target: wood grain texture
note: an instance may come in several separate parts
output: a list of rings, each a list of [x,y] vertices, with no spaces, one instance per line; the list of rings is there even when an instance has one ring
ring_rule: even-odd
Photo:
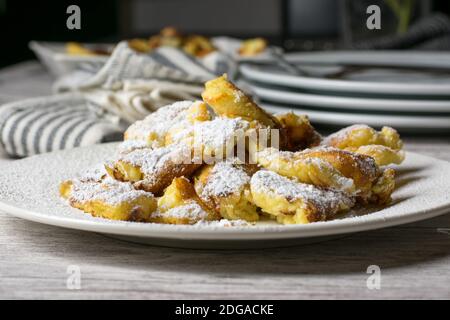
[[[450,297],[448,279],[450,275],[450,235],[438,232],[437,228],[450,226],[450,215],[427,221],[427,225],[413,224],[392,228],[360,233],[336,240],[311,245],[265,250],[231,251],[188,250],[136,245],[111,239],[96,234],[46,226],[25,221],[2,214],[0,218],[0,298],[62,298],[66,299],[85,298],[160,298],[165,299],[188,298],[199,299],[222,298],[247,298],[262,299],[275,298],[292,299],[327,298],[363,298],[367,299],[390,298],[437,298]],[[366,286],[366,268],[374,264],[380,266],[382,274],[381,290],[368,290]],[[66,289],[67,269],[68,265],[78,265],[81,270],[81,290],[70,290]]]
[[[230,251],[192,250],[145,246],[114,240],[98,234],[48,226],[25,221],[0,212],[0,298],[17,299],[85,299],[176,299],[180,298],[205,299],[237,298],[252,299],[345,299],[349,298],[378,299],[410,298],[414,299],[433,298],[450,298],[450,214],[417,223],[356,234],[325,242],[295,247],[259,250]],[[406,139],[406,149],[450,161],[450,141],[449,137],[435,138],[417,138],[411,137]],[[381,290],[369,290],[365,284],[369,275],[365,272],[370,264],[381,266]],[[70,290],[66,288],[67,268],[71,265],[78,265],[81,271],[81,290]]]

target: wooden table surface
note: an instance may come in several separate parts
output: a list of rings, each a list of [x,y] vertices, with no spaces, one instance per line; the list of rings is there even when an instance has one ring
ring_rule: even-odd
[[[19,219],[0,212],[0,298],[56,299],[103,298],[146,299],[216,299],[226,298],[261,299],[360,298],[365,299],[418,298],[450,298],[450,214],[420,222],[401,226],[354,234],[335,240],[302,246],[264,250],[222,251],[177,249],[139,245],[111,239],[98,234],[48,226]],[[23,75],[33,73],[35,77],[40,79],[39,88],[33,87],[26,93],[30,95],[50,93],[50,78],[35,62],[0,71],[0,99],[19,98],[21,91],[16,86],[34,86],[35,81],[28,79],[25,84],[21,80]],[[450,139],[446,137],[405,137],[406,149],[450,161]],[[367,268],[371,265],[378,265],[381,271],[380,289],[368,289],[367,284],[368,275]],[[80,290],[66,285],[72,267],[79,268],[81,277]],[[17,83],[3,84],[12,77]]]

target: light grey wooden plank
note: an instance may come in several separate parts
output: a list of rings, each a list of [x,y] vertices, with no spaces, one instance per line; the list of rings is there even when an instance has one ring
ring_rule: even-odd
[[[197,299],[220,298],[361,298],[435,298],[450,297],[448,278],[450,274],[450,235],[437,232],[435,226],[440,226],[442,221],[448,224],[449,216],[431,219],[429,227],[421,227],[414,224],[362,233],[322,243],[296,247],[265,250],[234,251],[187,250],[144,246],[118,241],[96,234],[41,225],[0,214],[0,280],[0,298],[193,298]],[[366,286],[366,268],[374,264],[380,266],[382,271],[382,288],[378,291],[368,290]],[[81,268],[82,290],[76,291],[66,289],[66,270],[69,265],[77,265]]]
[[[450,235],[441,230],[450,228],[450,214],[420,222],[396,227],[355,234],[326,242],[295,247],[264,250],[233,251],[189,250],[138,245],[107,238],[97,234],[48,226],[22,220],[0,212],[0,298],[65,298],[69,299],[90,298],[120,298],[173,299],[182,298],[205,299],[215,298],[292,299],[321,298],[329,299],[342,298],[381,299],[406,298],[450,298]],[[22,93],[17,84],[23,75],[43,79],[41,84],[31,81],[31,94],[48,92],[51,81],[36,63],[0,71],[0,94]],[[450,161],[450,137],[409,137],[405,138],[406,149]],[[366,270],[369,265],[380,265],[382,278],[380,290],[369,290],[366,286],[367,277]],[[70,290],[66,288],[67,268],[70,264],[81,267],[81,290]],[[9,84],[13,89],[2,86],[7,79],[16,79]]]

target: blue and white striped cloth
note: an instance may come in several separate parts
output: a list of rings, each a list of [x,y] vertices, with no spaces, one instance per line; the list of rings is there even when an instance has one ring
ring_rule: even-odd
[[[139,54],[129,48],[126,42],[118,44],[106,64],[98,70],[88,69],[80,70],[57,81],[54,85],[55,94],[51,96],[35,98],[9,103],[0,107],[0,145],[10,157],[24,157],[40,153],[110,141],[120,140],[127,125],[153,111],[162,105],[178,100],[199,96],[204,81],[226,72],[232,77],[236,71],[236,62],[228,55],[220,51],[212,53],[201,59],[194,58],[177,49],[165,47],[160,48],[149,54]]]

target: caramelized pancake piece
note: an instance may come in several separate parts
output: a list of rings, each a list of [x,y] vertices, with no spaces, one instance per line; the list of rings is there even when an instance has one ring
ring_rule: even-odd
[[[219,219],[212,219],[211,213],[207,211],[195,201],[189,201],[184,204],[180,206],[172,208],[164,212],[157,211],[152,214],[150,218],[151,222],[167,224],[176,224],[191,225],[199,222],[210,221],[214,221]]]
[[[186,119],[187,119],[189,123],[194,124],[198,122],[208,121],[212,119],[212,117],[210,113],[206,104],[202,101],[195,101],[191,106],[186,112]]]
[[[399,150],[403,148],[403,143],[397,131],[390,127],[383,127],[381,131],[379,132],[372,128],[366,125],[357,124],[342,129],[324,139],[323,144],[328,146],[354,151],[358,149],[359,147],[367,145],[382,145],[390,148],[394,150]]]
[[[354,199],[346,193],[334,190],[322,189],[309,184],[305,184],[294,181],[280,175],[274,172],[265,170],[260,170],[253,175],[251,179],[250,186],[253,202],[265,212],[275,217],[279,223],[286,224],[304,224],[312,222],[329,220],[339,213],[350,209],[355,203]]]
[[[152,193],[134,189],[130,183],[120,182],[108,177],[105,171],[100,174],[101,170],[96,169],[98,173],[97,177],[93,176],[85,176],[71,180],[64,181],[60,185],[60,195],[67,200],[72,207],[77,208],[89,213],[93,216],[115,220],[134,221],[144,222],[149,221],[150,214],[156,210],[157,202]]]
[[[146,53],[150,52],[153,48],[150,44],[146,39],[142,39],[137,38],[129,40],[128,41],[128,45],[129,47],[137,52],[142,53]]]
[[[182,205],[187,202],[185,201],[198,200],[198,197],[193,186],[187,178],[183,177],[178,177],[173,179],[172,183],[164,190],[164,194],[162,196],[158,201],[158,206],[159,210],[164,212],[168,210]]]
[[[394,150],[389,147],[382,145],[364,145],[366,146],[361,146],[354,151],[355,153],[362,154],[372,157],[374,159],[378,166],[385,166],[391,164],[400,164],[404,161],[405,157],[404,151],[400,150]]]
[[[322,139],[320,135],[314,128],[309,121],[308,117],[305,115],[297,115],[292,112],[281,114],[276,114],[275,116],[280,123],[285,132],[287,139],[287,143],[284,149],[290,151],[296,151],[301,150],[319,145]]]
[[[146,141],[149,146],[164,146],[164,141],[166,133],[172,126],[185,118],[186,111],[191,107],[193,102],[189,101],[183,101],[181,102],[177,102],[171,105],[160,108],[155,112],[149,115],[144,119],[136,122],[127,129],[124,135],[124,140],[141,140]]]
[[[201,155],[205,162],[209,163],[209,157],[214,156],[221,159],[226,157],[234,152],[234,147],[239,141],[243,141],[246,131],[249,126],[248,122],[239,118],[216,117],[214,120],[199,122],[193,125],[185,126],[183,124],[172,128],[168,133],[166,140],[167,144],[177,143],[181,142],[191,146],[195,149],[196,154]]]
[[[65,49],[67,53],[67,54],[71,55],[86,56],[94,56],[98,54],[94,51],[87,48],[80,43],[76,42],[69,42],[65,44]]]
[[[256,166],[241,164],[239,160],[235,158],[220,162],[212,166],[204,166],[195,177],[195,189],[202,200],[217,212],[224,218],[231,220],[236,220],[240,219],[248,221],[257,221],[259,217],[256,206],[251,201],[251,196],[249,186],[251,175],[257,170]]]
[[[160,35],[163,37],[181,37],[181,35],[180,31],[176,28],[172,26],[167,26],[160,30]]]
[[[395,129],[388,127],[383,127],[380,132],[366,125],[354,125],[343,129],[327,137],[323,142],[324,145],[330,146],[345,150],[367,155],[373,157],[378,165],[381,166],[387,165],[392,163],[399,164],[404,161],[405,155],[403,151],[402,152],[403,143],[398,133]]]
[[[142,120],[136,122],[129,127],[126,131],[124,137],[125,140],[139,140],[146,141],[148,146],[155,147],[160,147],[165,145],[166,137],[167,132],[175,125],[179,125],[181,123],[193,123],[197,121],[205,121],[211,118],[205,103],[201,101],[191,102],[193,101],[181,101],[170,105],[162,107]]]
[[[257,38],[248,39],[244,41],[243,41],[239,49],[238,50],[239,55],[247,57],[250,57],[255,56],[265,51],[267,47],[267,41],[263,38],[259,37]]]
[[[277,119],[262,109],[248,96],[241,90],[232,83],[228,81],[226,75],[222,76],[206,82],[205,89],[202,94],[203,100],[211,106],[217,115],[232,118],[237,118],[239,117],[250,122],[256,121],[264,126],[272,128],[281,128],[281,127]]]
[[[219,220],[220,216],[205,205],[197,195],[192,184],[184,177],[179,177],[174,179],[164,192],[163,196],[158,201],[158,211],[152,215],[151,220],[155,222],[173,224],[192,224],[201,221],[206,221]]]
[[[173,27],[166,27],[162,29],[158,35],[151,36],[148,41],[150,47],[152,48],[156,48],[161,46],[180,47],[183,41],[183,37],[177,29]]]
[[[300,159],[319,158],[329,163],[345,177],[352,179],[358,192],[361,197],[366,197],[371,191],[373,185],[381,173],[374,159],[368,156],[350,152],[334,148],[320,147],[322,148],[317,148],[309,149],[296,153]]]
[[[60,183],[59,190],[60,196],[67,200],[70,196],[71,191],[73,182],[81,182],[79,183],[88,182],[100,182],[105,179],[108,175],[103,164],[99,164],[91,168],[84,170],[73,179],[64,181]]]
[[[345,177],[353,179],[357,190],[357,200],[361,203],[387,204],[391,199],[391,195],[395,187],[395,170],[391,169],[382,170],[378,166],[375,159],[370,156],[362,154],[350,152],[333,148],[316,148],[300,152],[307,157],[318,157],[327,161],[335,168],[341,172]]]
[[[162,193],[163,190],[171,183],[174,178],[182,176],[190,176],[197,168],[201,166],[201,161],[195,158],[191,147],[181,144],[152,149],[139,149],[120,156],[106,165],[106,169],[111,176],[118,180],[132,182],[135,188],[151,192],[157,195]]]
[[[365,155],[346,151],[334,148],[322,148],[307,149],[300,152],[285,152],[272,149],[267,149],[258,153],[257,160],[259,164],[268,169],[287,177],[294,178],[301,182],[323,187],[329,187],[357,195],[358,202],[365,203],[369,202],[382,204],[388,202],[395,185],[394,175],[395,171],[391,171],[392,169],[381,170],[372,157]]]
[[[193,35],[186,38],[182,48],[185,52],[193,56],[198,57],[203,57],[208,54],[217,50],[214,46],[209,39],[203,36],[195,35]]]
[[[248,140],[249,144],[248,149],[260,150],[268,146],[275,146],[283,148],[287,145],[287,137],[279,121],[273,116],[261,108],[247,95],[233,84],[227,80],[226,75],[225,75],[209,81],[205,84],[205,89],[202,94],[204,101],[208,103],[217,115],[230,118],[240,118],[249,122],[250,126],[246,135],[253,138]],[[272,135],[269,129],[277,130],[276,135]],[[279,141],[273,141],[272,138],[275,138]]]
[[[367,199],[367,202],[382,205],[389,203],[391,200],[391,196],[395,188],[395,170],[391,168],[386,168],[378,178],[372,188],[372,192],[369,199]]]
[[[328,162],[320,158],[302,158],[301,153],[296,153],[284,151],[280,151],[273,148],[268,148],[257,153],[257,160],[258,164],[267,169],[278,173],[283,176],[294,178],[300,182],[314,185],[322,187],[330,187],[350,193],[355,193],[355,185],[352,179],[344,176],[340,171],[336,169]]]

